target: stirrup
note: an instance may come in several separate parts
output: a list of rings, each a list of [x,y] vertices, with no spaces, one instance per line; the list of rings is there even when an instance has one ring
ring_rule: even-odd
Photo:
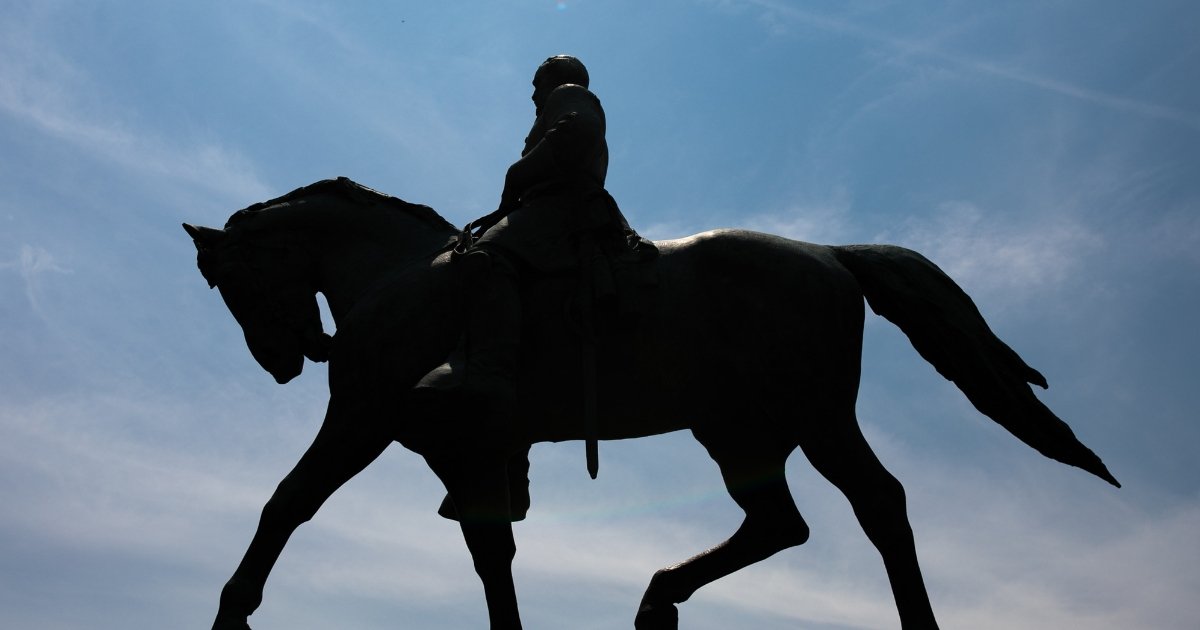
[[[440,395],[456,393],[462,390],[465,383],[466,364],[465,345],[465,332],[464,337],[447,358],[446,362],[436,367],[419,380],[412,390],[419,395]]]

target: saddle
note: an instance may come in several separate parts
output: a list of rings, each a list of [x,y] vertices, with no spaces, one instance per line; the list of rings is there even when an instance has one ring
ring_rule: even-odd
[[[618,238],[599,238],[593,234],[583,234],[578,238],[577,267],[570,273],[544,273],[518,260],[511,261],[520,267],[519,277],[522,308],[522,345],[526,348],[573,338],[580,344],[587,465],[590,476],[595,479],[598,471],[598,449],[596,361],[595,350],[597,340],[633,333],[641,317],[645,291],[654,289],[658,284],[657,264],[658,249],[651,242],[639,236],[625,224]],[[463,388],[467,362],[465,344],[461,342],[444,363],[431,371],[418,382],[411,393],[422,400],[447,400],[450,394]],[[472,224],[467,224],[454,248],[459,261],[473,243]],[[546,340],[543,331],[554,331],[552,340]],[[530,336],[540,337],[533,343],[528,343]]]

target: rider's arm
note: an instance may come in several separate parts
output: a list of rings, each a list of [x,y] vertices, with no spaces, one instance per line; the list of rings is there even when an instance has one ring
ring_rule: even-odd
[[[501,202],[501,208],[505,208],[519,204],[521,195],[532,186],[541,182],[560,176],[561,172],[558,167],[552,149],[547,140],[543,139],[536,147],[527,153],[519,160],[510,166],[507,172]]]
[[[520,195],[534,185],[564,176],[577,175],[604,147],[605,121],[598,99],[584,88],[568,84],[555,90],[546,101],[545,110],[550,127],[541,142],[510,167],[507,174],[501,206],[518,203]]]

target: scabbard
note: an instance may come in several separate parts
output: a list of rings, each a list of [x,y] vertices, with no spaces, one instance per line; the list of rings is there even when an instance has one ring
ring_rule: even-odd
[[[580,289],[580,305],[582,329],[582,345],[581,349],[584,408],[584,431],[587,469],[591,478],[596,479],[598,472],[598,422],[597,379],[595,341],[595,324],[593,302],[594,285],[593,260],[597,250],[594,241],[588,234],[580,239],[579,257],[581,274]]]

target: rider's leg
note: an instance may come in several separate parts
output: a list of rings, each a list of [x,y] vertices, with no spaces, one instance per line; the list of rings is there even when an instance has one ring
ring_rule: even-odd
[[[247,630],[246,619],[260,604],[265,581],[293,531],[301,524],[311,519],[318,509],[333,492],[378,457],[393,440],[393,430],[389,425],[364,415],[368,412],[341,410],[332,400],[324,423],[313,443],[294,468],[284,479],[263,509],[258,528],[237,570],[222,591],[219,610],[213,628]]]
[[[464,272],[464,283],[468,290],[467,360],[464,393],[485,413],[495,416],[510,416],[516,403],[516,375],[520,349],[521,308],[516,269],[504,256],[496,252],[474,251],[462,257],[460,264]]]
[[[745,520],[732,537],[715,547],[677,565],[658,571],[653,578],[641,602],[634,625],[640,630],[674,630],[677,626],[677,612],[673,604],[685,601],[702,586],[771,556],[781,550],[802,544],[808,539],[809,529],[795,506],[784,476],[784,464],[789,453],[794,449],[787,435],[767,427],[749,434],[743,433],[747,427],[743,424],[736,433],[697,427],[692,430],[719,466],[727,488],[734,500],[746,513]]]
[[[462,396],[469,412],[484,422],[505,425],[511,422],[516,404],[517,391],[516,376],[520,347],[521,307],[516,270],[505,256],[496,252],[475,250],[459,259],[468,293],[467,359]],[[510,512],[512,520],[519,521],[525,518],[530,503],[528,487],[529,451],[528,446],[512,454],[505,468],[509,482]],[[458,520],[454,503],[448,493],[438,511],[443,517]]]
[[[530,467],[528,456],[531,447],[527,446],[519,450],[510,457],[506,466],[506,470],[509,487],[510,509],[511,520],[515,522],[524,519],[530,505],[528,472]],[[458,513],[452,498],[447,494],[438,510],[438,514],[450,520],[459,521]]]

